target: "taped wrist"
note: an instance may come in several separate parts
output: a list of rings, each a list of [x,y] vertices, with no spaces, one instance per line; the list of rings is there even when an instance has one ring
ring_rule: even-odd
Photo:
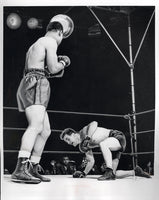
[[[58,62],[62,63],[64,67],[66,67],[66,63],[62,60],[61,60]]]

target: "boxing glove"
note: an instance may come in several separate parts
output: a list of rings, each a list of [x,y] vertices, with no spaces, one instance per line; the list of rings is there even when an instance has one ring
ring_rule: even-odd
[[[90,149],[89,145],[90,141],[91,138],[87,136],[79,145],[79,150],[83,153],[85,153],[90,150]]]
[[[58,57],[58,62],[62,63],[64,66],[64,67],[68,67],[71,63],[71,62],[68,56],[62,55],[64,56],[61,55],[59,56]]]
[[[80,171],[75,171],[73,174],[73,178],[84,178],[86,175],[84,172]]]

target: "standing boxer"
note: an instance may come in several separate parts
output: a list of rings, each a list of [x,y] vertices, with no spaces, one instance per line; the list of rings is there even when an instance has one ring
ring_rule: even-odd
[[[102,176],[97,179],[100,180],[113,180],[117,177],[118,178],[134,175],[150,178],[150,175],[146,174],[138,165],[135,170],[136,171],[133,170],[129,171],[117,170],[117,168],[121,154],[125,149],[126,147],[126,140],[125,135],[121,132],[116,130],[112,130],[100,127],[99,127],[97,122],[93,121],[82,129],[81,131],[77,132],[74,130],[70,128],[65,129],[61,134],[60,136],[61,140],[63,140],[70,145],[73,145],[75,148],[78,144],[79,146],[79,150],[85,154],[88,162],[84,170],[85,171],[76,171],[73,176],[73,177],[77,178],[81,178],[86,176],[90,171],[93,167],[95,162],[93,154],[92,149],[96,147],[100,147],[106,166],[105,172]],[[113,157],[114,157],[112,160],[112,153],[114,154]]]
[[[70,65],[70,59],[66,56],[57,56],[57,50],[64,37],[64,28],[62,24],[57,20],[49,23],[47,27],[46,33],[44,37],[39,38],[29,49],[26,54],[26,59],[25,64],[24,75],[20,83],[17,93],[17,97],[18,107],[21,112],[25,111],[26,117],[28,122],[28,126],[22,137],[20,149],[18,156],[17,166],[11,177],[12,181],[20,183],[39,183],[42,181],[47,182],[51,179],[41,176],[38,172],[39,164],[44,147],[46,142],[48,138],[51,133],[50,124],[47,111],[46,110],[49,101],[50,95],[50,86],[49,82],[47,78],[50,77],[56,77],[54,76],[63,77],[64,69]]]

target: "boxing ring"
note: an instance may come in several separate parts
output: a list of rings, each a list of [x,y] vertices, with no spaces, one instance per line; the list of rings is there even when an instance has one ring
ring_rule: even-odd
[[[79,179],[72,178],[72,175],[44,175],[51,179],[51,182],[47,183],[43,182],[37,185],[34,185],[34,190],[32,185],[28,184],[22,184],[14,183],[10,181],[10,175],[4,175],[3,190],[3,194],[4,200],[37,200],[50,200],[53,198],[57,200],[63,200],[64,198],[70,200],[90,199],[101,200],[107,199],[110,200],[123,199],[130,200],[139,200],[142,198],[145,200],[152,200],[150,199],[158,200],[155,198],[159,196],[158,188],[159,180],[155,175],[150,179],[139,177],[134,176],[120,179],[116,179],[115,181],[104,181],[100,182],[96,180],[100,175],[89,175],[85,178]],[[134,134],[137,136],[142,136],[142,134],[155,132],[152,130],[145,130],[136,132],[132,132],[132,128],[131,124],[133,119],[131,114],[121,115],[94,113],[75,112],[48,110],[49,115],[57,113],[64,115],[85,115],[98,116],[112,118],[120,118],[126,120],[129,125],[130,136],[131,144],[131,153],[122,153],[123,156],[128,156],[132,157],[132,162],[134,166],[134,160],[135,156],[139,155],[154,154],[154,151],[148,152],[134,152]],[[66,155],[71,154],[82,154],[78,151],[50,151],[44,150],[43,154],[62,154]],[[24,131],[26,128],[10,127],[4,127],[4,130]],[[155,111],[154,109],[145,111],[134,114],[137,116],[140,115],[146,115]],[[4,107],[5,110],[11,110],[15,112],[19,110],[15,107]],[[9,150],[4,150],[5,153],[17,153],[17,150],[11,150],[7,149]],[[52,129],[51,131],[59,134],[63,130]],[[93,154],[98,155],[102,153],[97,151]],[[17,192],[20,190],[22,192]]]
[[[154,113],[156,109],[145,110],[140,112],[136,112],[135,92],[134,75],[134,69],[136,60],[139,53],[152,20],[154,16],[155,10],[152,14],[145,31],[137,51],[133,60],[132,55],[131,29],[130,16],[128,16],[128,27],[129,49],[129,62],[126,58],[109,33],[103,25],[91,7],[88,7],[89,10],[96,19],[125,61],[130,69],[131,86],[132,104],[132,112],[119,115],[113,114],[97,113],[77,112],[61,110],[47,110],[50,116],[53,112],[54,113],[70,115],[95,116],[99,116],[105,118],[118,118],[126,120],[129,128],[129,136],[131,147],[131,152],[122,153],[123,156],[130,156],[132,160],[132,165],[134,169],[138,162],[138,155],[142,155],[155,154],[154,167],[154,176],[152,176],[152,179],[147,179],[139,177],[130,177],[122,179],[117,179],[114,181],[108,181],[100,182],[96,180],[98,176],[94,175],[89,175],[83,179],[73,179],[71,175],[46,175],[51,178],[51,183],[41,183],[34,186],[34,190],[32,185],[11,183],[10,179],[10,175],[4,175],[3,186],[3,194],[4,200],[46,200],[56,199],[57,200],[63,200],[64,198],[70,200],[81,200],[97,199],[102,200],[106,199],[111,200],[119,199],[132,200],[138,200],[142,198],[145,200],[149,200],[153,199],[156,200],[159,194],[158,190],[158,186],[159,180],[158,181],[159,172],[157,162],[158,164],[158,159],[156,156],[157,152],[156,147],[154,151],[148,151],[138,152],[137,145],[137,138],[143,136],[141,135],[147,133],[151,134],[156,133],[155,129],[137,131],[136,116],[144,116],[150,113]],[[82,154],[78,151],[50,151],[44,150],[43,154]],[[3,130],[21,131],[25,131],[26,128],[12,127],[4,126]],[[4,106],[3,109],[18,112],[17,107],[12,107]],[[13,149],[4,149],[4,153],[18,153],[18,151]],[[63,130],[57,129],[50,130],[58,134]],[[98,155],[102,153],[97,151],[93,154]],[[17,191],[21,191],[20,193]]]

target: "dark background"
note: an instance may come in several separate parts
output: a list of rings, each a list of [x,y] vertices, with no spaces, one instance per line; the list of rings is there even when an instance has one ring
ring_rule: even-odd
[[[98,23],[87,7],[83,6],[69,7],[4,7],[4,95],[4,107],[17,107],[16,96],[16,92],[20,81],[23,75],[23,71],[25,59],[25,54],[30,45],[40,37],[44,35],[47,24],[52,17],[57,14],[66,14],[71,17],[74,22],[75,28],[71,36],[63,41],[58,50],[58,55],[66,55],[70,57],[71,61],[71,66],[65,70],[64,77],[60,79],[50,79],[51,89],[51,98],[49,103],[48,110],[53,110],[96,113],[124,115],[132,112],[130,78],[130,69],[102,28],[98,28],[99,34],[89,35],[90,28]],[[127,14],[130,10],[130,16],[132,32],[132,37],[133,59],[135,55],[144,33],[149,20],[155,7],[120,7],[122,6],[108,7],[92,8],[128,60],[129,60],[128,31],[128,21]],[[136,109],[137,112],[154,109],[155,104],[155,18],[154,16],[137,59],[135,65],[134,75],[135,81]],[[128,120],[122,118],[99,116],[49,113],[51,128],[59,130],[69,127],[79,130],[88,123],[94,120],[98,121],[99,126],[121,130],[126,134],[127,140],[127,145],[126,152],[131,152]],[[23,130],[8,130],[8,127],[18,127],[27,128],[27,122],[24,113],[20,113],[16,110],[4,109],[4,150],[17,150],[17,152],[8,152],[4,151],[4,168],[8,168],[11,173],[14,170]],[[45,151],[77,151],[79,150],[66,144],[59,139],[59,132],[53,131],[45,147]],[[154,152],[154,132],[137,135],[138,152]],[[154,130],[154,112],[137,116],[137,131],[150,130]],[[12,12],[16,13],[21,17],[22,21],[21,27],[15,30],[9,28],[6,24],[7,16]],[[48,168],[52,159],[58,160],[66,154],[54,153],[44,153],[41,162],[44,168]],[[34,30],[27,27],[27,21],[31,16],[40,19],[42,27]],[[153,164],[154,154],[138,155],[138,162],[144,168],[150,160]],[[123,169],[128,169],[132,164],[131,156],[123,155],[119,167]],[[73,160],[79,163],[83,155],[79,154],[67,154]],[[99,166],[103,161],[102,155],[95,155],[96,163]]]

